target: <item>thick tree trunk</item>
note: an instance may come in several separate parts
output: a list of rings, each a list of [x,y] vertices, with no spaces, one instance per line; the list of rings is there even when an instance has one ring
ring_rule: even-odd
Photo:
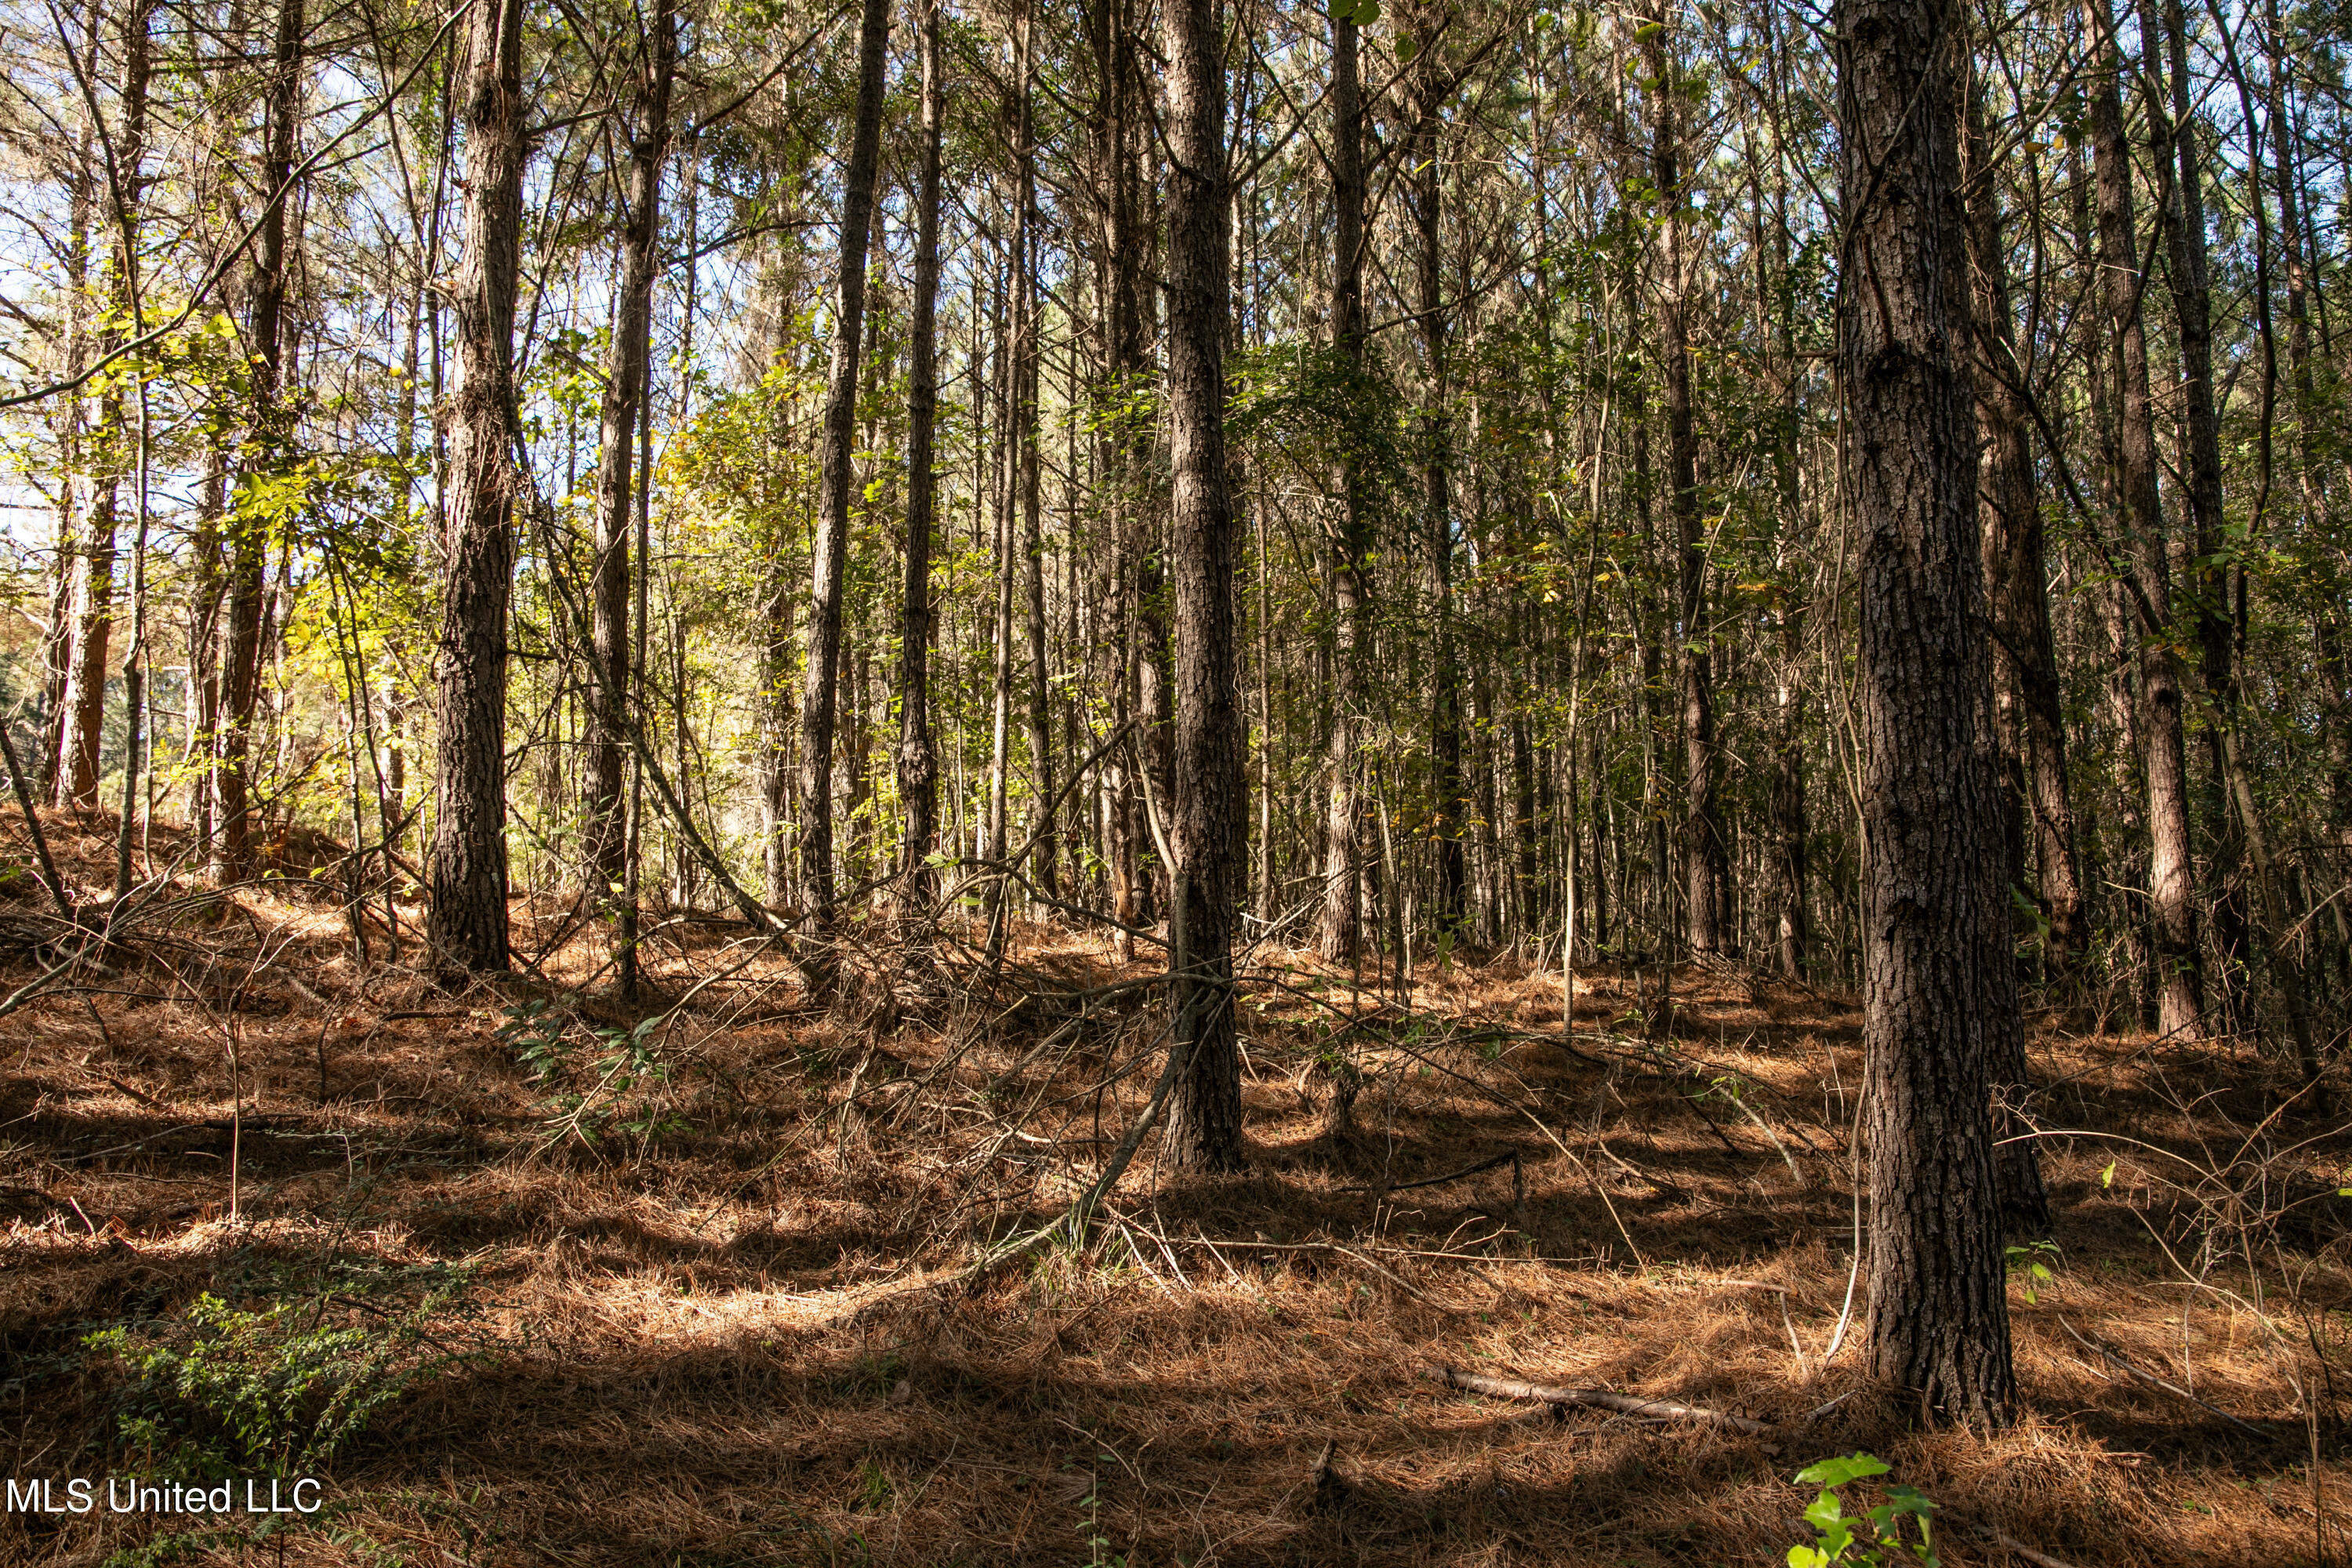
[[[835,895],[833,834],[833,757],[850,513],[854,440],[868,253],[884,91],[890,0],[865,0],[860,33],[859,85],[844,187],[830,370],[822,437],[817,518],[812,549],[812,594],[802,695],[799,866],[809,928],[820,933],[832,923]]]
[[[2160,626],[2169,619],[2169,570],[2160,499],[2129,163],[2121,112],[2118,58],[2108,0],[2085,0],[2084,16],[2097,61],[2088,97],[2097,183],[2100,271],[2121,384],[2118,481],[2137,598],[2143,599]],[[2160,1031],[2175,1039],[2194,1039],[2203,1033],[2203,988],[2191,862],[2190,831],[2179,660],[2168,640],[2143,627],[2139,640],[2144,763],[2148,790],[2149,882]]]
[[[1694,952],[1712,953],[1738,944],[1727,925],[1726,857],[1716,799],[1717,752],[1704,531],[1700,519],[1683,235],[1680,127],[1681,88],[1676,59],[1664,30],[1651,33],[1643,47],[1654,80],[1652,174],[1663,220],[1657,321],[1667,419],[1669,504],[1677,542],[1676,643],[1679,649],[1678,691],[1685,795],[1682,849],[1686,939]]]
[[[1171,574],[1176,610],[1175,800],[1171,828],[1173,964],[1171,1049],[1183,1058],[1170,1102],[1167,1142],[1171,1162],[1180,1169],[1225,1171],[1242,1164],[1241,1102],[1231,946],[1245,876],[1247,808],[1234,591],[1240,545],[1229,490],[1223,432],[1223,357],[1229,291],[1228,208],[1224,88],[1218,0],[1169,0],[1163,6],[1164,110],[1169,157],[1166,395],[1171,473]]]
[[[585,901],[592,910],[614,905],[626,877],[627,832],[625,765],[633,647],[631,616],[635,487],[652,479],[634,472],[647,374],[659,218],[661,169],[668,150],[670,98],[677,52],[676,16],[671,0],[656,0],[635,96],[620,284],[601,408],[593,560],[591,584],[593,648]]]
[[[900,622],[901,646],[898,685],[900,710],[897,756],[898,784],[906,818],[901,850],[901,908],[909,914],[924,910],[937,895],[938,879],[929,861],[937,847],[938,772],[930,729],[929,681],[931,629],[929,565],[938,484],[935,447],[938,388],[936,316],[940,278],[940,236],[944,89],[940,68],[940,5],[944,0],[924,0],[919,40],[922,92],[916,242],[911,313],[908,466],[908,486]]]
[[[1327,748],[1322,898],[1318,928],[1318,949],[1328,959],[1360,961],[1361,825],[1357,789],[1359,735],[1364,696],[1370,609],[1360,575],[1367,552],[1367,510],[1360,466],[1350,451],[1343,450],[1339,468],[1339,518],[1326,531],[1324,550],[1334,609],[1330,732]],[[1335,208],[1331,325],[1335,348],[1351,374],[1362,368],[1366,179],[1363,160],[1363,116],[1360,76],[1360,29],[1352,20],[1331,22],[1331,169]]]
[[[467,130],[466,237],[456,288],[458,374],[451,418],[450,492],[443,561],[446,575],[436,660],[436,821],[425,869],[430,902],[427,935],[438,965],[474,973],[502,972],[509,964],[503,743],[514,519],[520,487],[512,462],[518,436],[512,350],[520,268],[522,174],[527,153],[526,108],[521,90],[522,0],[489,0],[469,16],[459,101]]]
[[[1976,441],[1966,362],[1970,324],[1965,280],[1953,37],[1965,25],[1951,0],[1839,0],[1842,200],[1851,233],[1843,270],[1871,284],[1841,291],[1838,350],[1845,405],[1844,446],[1860,535],[1860,718],[1864,746],[1864,999],[1868,1079],[1864,1111],[1871,1186],[1869,1321],[1873,1375],[1913,1394],[1929,1415],[1983,1426],[2007,1423],[2015,1398],[1986,1074],[1989,1032],[2016,1027],[2014,990],[1987,984],[2008,963],[2007,918],[1991,905],[1985,871],[2000,831],[1976,738],[1988,672],[1976,516]]]

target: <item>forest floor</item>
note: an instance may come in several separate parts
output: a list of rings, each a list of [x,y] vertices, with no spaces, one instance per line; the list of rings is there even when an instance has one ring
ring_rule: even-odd
[[[93,1480],[92,1511],[0,1516],[0,1561],[528,1564],[1779,1563],[1806,1531],[1801,1466],[1865,1448],[1934,1498],[1948,1565],[2352,1563],[2341,1397],[2352,1372],[2344,1138],[2292,1103],[2254,1052],[2039,1027],[2033,1044],[2056,1247],[2020,1259],[2009,1292],[2024,1419],[1996,1437],[1919,1431],[1863,1377],[1851,1133],[1862,1047],[1855,1002],[1724,967],[1662,973],[1608,968],[1579,977],[1572,1040],[1560,1039],[1561,978],[1507,957],[1424,972],[1403,1003],[1301,953],[1259,948],[1244,1023],[1249,1173],[1181,1180],[1142,1151],[1084,1249],[1062,1242],[968,1274],[986,1246],[1063,1214],[1151,1092],[1161,1012],[1148,961],[1121,963],[1095,937],[1024,927],[993,981],[953,942],[938,963],[869,952],[842,1004],[811,1006],[792,970],[723,920],[652,921],[649,999],[625,1009],[604,993],[602,938],[518,900],[519,980],[452,997],[390,958],[379,900],[363,963],[330,883],[292,879],[220,893],[182,882],[121,923],[108,973],[62,972],[0,1023],[0,1448],[8,1478]],[[320,1476],[316,1515],[110,1513],[106,1481]],[[1443,1367],[1702,1405],[1766,1429],[1493,1398],[1431,1379]],[[63,949],[39,886],[21,873],[0,887],[1,997],[56,969]],[[48,818],[66,878],[92,898],[111,879],[109,821]],[[398,910],[412,963],[418,910]]]

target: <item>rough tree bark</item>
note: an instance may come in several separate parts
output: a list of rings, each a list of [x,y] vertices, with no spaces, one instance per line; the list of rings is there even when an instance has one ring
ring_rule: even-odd
[[[1224,89],[1218,0],[1170,0],[1163,5],[1164,113],[1169,157],[1166,395],[1172,486],[1171,521],[1178,699],[1174,730],[1171,839],[1172,1050],[1183,1057],[1170,1100],[1167,1144],[1171,1163],[1183,1170],[1231,1170],[1242,1164],[1240,1083],[1230,948],[1245,877],[1247,809],[1234,588],[1240,545],[1229,491],[1223,430],[1223,358],[1229,292],[1229,179],[1224,142]]]
[[[1988,674],[1975,504],[1977,452],[1967,365],[1969,321],[1957,126],[1965,18],[1953,0],[1838,0],[1842,197],[1849,227],[1839,300],[1838,357],[1845,409],[1844,450],[1860,538],[1860,717],[1864,741],[1865,1131],[1870,1163],[1870,1354],[1873,1375],[1913,1393],[1928,1415],[1982,1426],[2008,1422],[2015,1395],[1986,1082],[1987,1028],[2016,1026],[1988,1016],[2016,1002],[1986,982],[2008,962],[2008,922],[1989,899],[1985,865],[1997,852],[1999,826],[1976,738]]]
[[[488,973],[509,967],[503,744],[514,517],[520,489],[513,460],[518,434],[512,353],[520,266],[522,175],[526,155],[525,106],[521,89],[522,0],[489,0],[468,16],[458,103],[467,128],[466,237],[454,293],[458,373],[450,423],[449,500],[443,555],[446,576],[436,656],[436,821],[425,869],[430,905],[426,933],[436,963],[446,969]]]

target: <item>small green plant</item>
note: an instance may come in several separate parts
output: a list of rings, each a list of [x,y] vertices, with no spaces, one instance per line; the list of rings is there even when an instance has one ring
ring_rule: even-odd
[[[1837,1489],[1890,1473],[1890,1466],[1872,1455],[1858,1452],[1849,1457],[1823,1459],[1797,1473],[1796,1482],[1822,1488],[1802,1516],[1816,1531],[1815,1542],[1790,1547],[1786,1559],[1791,1568],[1829,1568],[1835,1564],[1854,1564],[1864,1568],[1882,1568],[1891,1561],[1900,1562],[1905,1552],[1927,1568],[1940,1568],[1934,1548],[1931,1513],[1936,1506],[1923,1492],[1903,1485],[1885,1486],[1886,1501],[1860,1514],[1847,1514]],[[1903,1519],[1916,1521],[1918,1540],[1906,1540]]]
[[[1102,1531],[1100,1520],[1099,1470],[1090,1475],[1087,1488],[1077,1502],[1083,1517],[1083,1538],[1089,1551],[1087,1568],[1127,1568],[1127,1555],[1108,1552],[1112,1539]],[[1105,1452],[1097,1456],[1097,1464],[1117,1464],[1116,1456]]]
[[[358,1323],[325,1321],[332,1296],[282,1301],[261,1311],[241,1310],[209,1292],[198,1297],[180,1326],[165,1331],[158,1342],[134,1343],[129,1328],[118,1325],[84,1337],[88,1348],[111,1356],[127,1374],[117,1425],[121,1440],[181,1470],[222,1478],[245,1466],[283,1475],[319,1468],[408,1388],[450,1365],[457,1357],[430,1342],[422,1325],[463,1289],[463,1279],[444,1284],[404,1312]]]
[[[547,999],[530,999],[507,1008],[497,1037],[513,1051],[535,1085],[547,1094],[558,1136],[576,1134],[592,1148],[606,1138],[619,1133],[644,1142],[684,1129],[684,1120],[663,1107],[659,1096],[647,1095],[633,1105],[627,1100],[634,1089],[667,1084],[670,1069],[657,1049],[658,1033],[665,1020],[660,1014],[639,1021],[632,1027],[584,1023],[554,1008]]]
[[[891,1508],[896,1493],[895,1485],[883,1468],[869,1458],[861,1462],[855,1505],[859,1511],[870,1513],[886,1512]]]
[[[2056,1242],[2045,1239],[2027,1244],[2012,1244],[2004,1248],[2009,1273],[2022,1277],[2023,1293],[2028,1303],[2037,1303],[2039,1288],[2052,1281],[2055,1276],[2046,1261],[2061,1258],[2061,1250]]]

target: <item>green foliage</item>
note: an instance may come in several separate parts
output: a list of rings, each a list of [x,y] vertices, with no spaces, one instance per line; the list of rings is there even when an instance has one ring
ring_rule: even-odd
[[[563,1135],[576,1135],[591,1148],[617,1134],[645,1142],[682,1131],[687,1124],[656,1091],[670,1081],[670,1066],[658,1050],[665,1015],[651,1016],[628,1027],[581,1020],[541,998],[509,1005],[496,1037],[511,1049],[549,1100],[551,1122]]]
[[[881,1512],[889,1510],[895,1499],[896,1488],[887,1472],[871,1459],[861,1460],[854,1507],[864,1512]]]
[[[1848,1458],[1822,1459],[1797,1473],[1797,1483],[1822,1488],[1802,1515],[1816,1532],[1815,1542],[1790,1547],[1786,1559],[1791,1568],[1827,1568],[1835,1563],[1880,1568],[1890,1561],[1900,1562],[1906,1552],[1919,1563],[1934,1568],[1940,1563],[1934,1549],[1930,1515],[1936,1505],[1923,1493],[1907,1486],[1891,1485],[1884,1489],[1887,1500],[1859,1514],[1848,1514],[1837,1489],[1890,1473],[1891,1467],[1870,1454],[1857,1452]],[[1903,1519],[1916,1521],[1918,1540],[1906,1540]]]
[[[1088,1549],[1087,1568],[1127,1568],[1127,1555],[1108,1552],[1112,1539],[1103,1531],[1100,1521],[1100,1477],[1098,1471],[1089,1477],[1089,1486],[1077,1503],[1082,1514],[1083,1541]],[[1097,1455],[1097,1465],[1117,1464],[1117,1457],[1107,1452]]]
[[[2024,1297],[2029,1303],[2038,1302],[2038,1289],[2055,1278],[2046,1260],[2060,1258],[2062,1253],[2057,1242],[2044,1239],[2027,1244],[2011,1244],[2005,1248],[2007,1268],[2011,1274],[2021,1277]],[[2113,1168],[2111,1164],[2107,1169],[2110,1178]]]
[[[329,1308],[358,1299],[332,1292],[278,1303],[257,1311],[238,1309],[209,1291],[199,1297],[183,1321],[144,1342],[122,1324],[86,1335],[85,1346],[111,1359],[125,1377],[117,1420],[119,1438],[177,1475],[222,1479],[246,1468],[286,1475],[319,1469],[403,1394],[460,1359],[428,1338],[424,1325],[463,1291],[465,1279],[446,1280],[404,1311],[359,1321],[328,1321]]]

